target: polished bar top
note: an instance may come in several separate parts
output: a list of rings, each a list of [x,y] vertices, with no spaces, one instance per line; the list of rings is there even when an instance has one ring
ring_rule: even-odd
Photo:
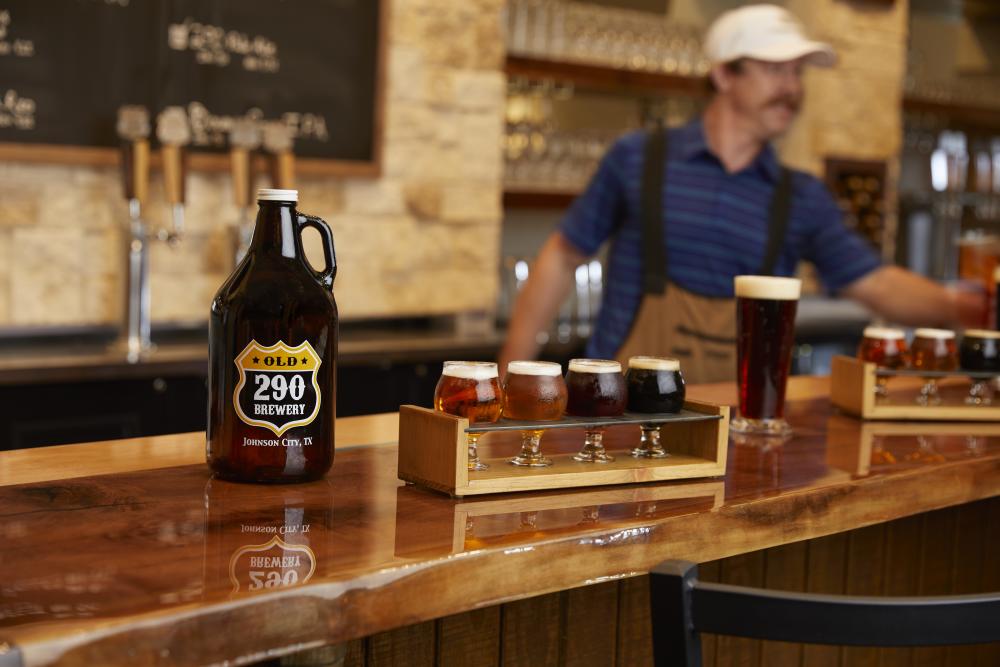
[[[666,557],[706,561],[994,496],[1000,493],[1000,424],[864,423],[831,411],[827,378],[792,378],[788,414],[796,435],[785,441],[731,438],[726,478],[455,500],[403,484],[396,479],[395,414],[339,420],[338,451],[332,473],[323,481],[305,485],[262,487],[213,481],[203,463],[204,435],[193,434],[0,453],[0,665],[6,652],[28,665],[189,664],[262,658],[510,600],[642,573]],[[729,403],[736,400],[732,386],[690,387],[691,398]],[[577,446],[580,433],[566,431],[544,446]]]

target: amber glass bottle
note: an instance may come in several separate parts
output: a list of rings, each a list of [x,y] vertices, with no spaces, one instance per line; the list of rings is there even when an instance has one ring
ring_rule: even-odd
[[[332,465],[334,453],[338,313],[332,290],[336,264],[332,233],[325,221],[296,212],[297,190],[259,190],[259,209],[250,249],[212,301],[209,328],[209,394],[207,448],[207,461],[217,476],[236,481],[272,483],[305,481],[322,477]],[[322,237],[326,267],[318,273],[304,257],[301,234],[304,227],[314,227]]]

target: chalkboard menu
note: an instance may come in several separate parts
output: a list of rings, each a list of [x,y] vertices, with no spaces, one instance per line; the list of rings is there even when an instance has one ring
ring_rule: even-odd
[[[146,106],[152,118],[167,105],[185,108],[192,131],[191,151],[220,152],[227,149],[228,131],[234,121],[245,117],[265,121],[281,121],[290,127],[295,138],[294,151],[298,157],[347,165],[377,166],[380,142],[382,1],[376,0],[44,0],[0,0],[0,144],[115,148],[119,142],[115,129],[118,107],[128,104]]]

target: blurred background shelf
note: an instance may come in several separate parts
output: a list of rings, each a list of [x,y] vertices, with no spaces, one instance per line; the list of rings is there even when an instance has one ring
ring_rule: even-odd
[[[961,103],[936,101],[907,95],[902,101],[903,111],[930,113],[946,117],[951,125],[990,131],[1000,130],[1000,108],[970,105]]]
[[[709,89],[705,78],[615,67],[581,62],[561,61],[514,55],[508,55],[505,70],[508,77],[517,77],[532,80],[553,80],[572,84],[582,90],[626,95],[647,94],[663,96],[673,93],[680,93],[707,97]]]
[[[560,210],[568,208],[581,192],[577,190],[565,189],[542,189],[507,187],[503,193],[503,205],[505,209],[556,209]]]

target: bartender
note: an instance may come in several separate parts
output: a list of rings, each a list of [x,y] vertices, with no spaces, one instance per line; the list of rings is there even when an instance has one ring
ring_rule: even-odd
[[[626,359],[633,354],[679,357],[690,382],[727,381],[735,376],[735,313],[732,277],[743,274],[792,276],[801,260],[813,262],[826,289],[859,302],[887,320],[913,326],[952,326],[978,323],[986,303],[981,295],[951,290],[900,267],[883,264],[870,246],[843,224],[841,212],[826,187],[816,177],[781,165],[770,143],[790,129],[803,101],[802,73],[805,66],[831,67],[837,58],[830,45],[808,39],[797,20],[783,8],[771,5],[751,5],[724,13],[708,29],[704,47],[711,64],[710,79],[714,94],[701,117],[677,129],[633,132],[617,141],[604,156],[590,184],[543,246],[514,307],[508,336],[500,355],[501,369],[509,360],[534,358],[539,351],[538,333],[546,330],[571,288],[575,268],[597,252],[605,241],[611,240],[603,302],[586,353],[589,357]]]

